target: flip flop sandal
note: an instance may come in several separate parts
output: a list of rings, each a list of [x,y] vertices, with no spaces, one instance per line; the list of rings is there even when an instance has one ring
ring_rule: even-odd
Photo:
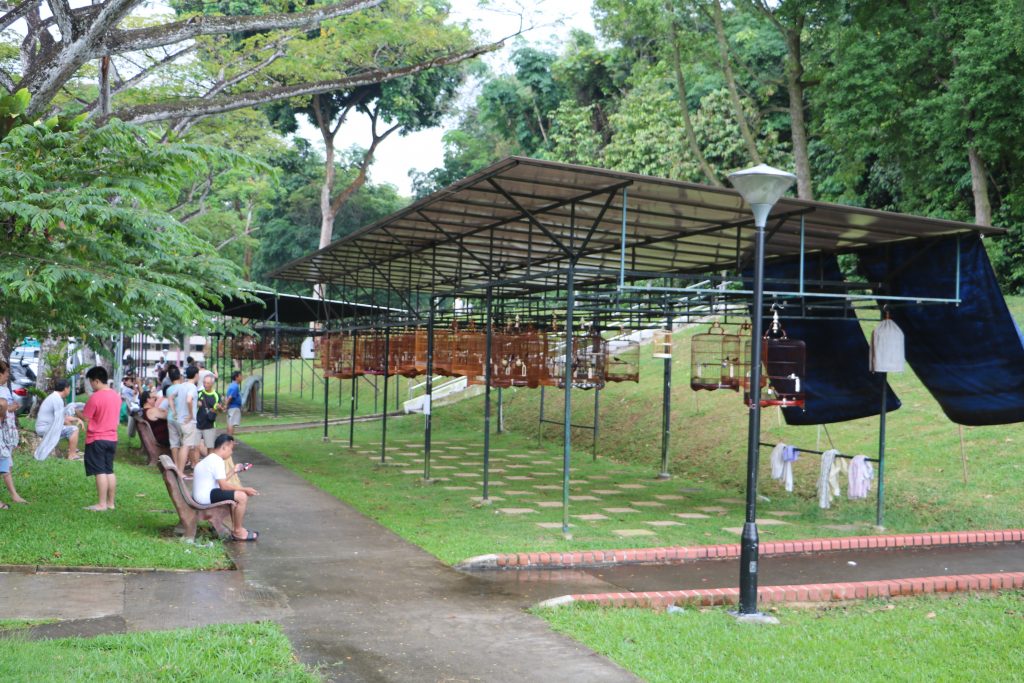
[[[7,510],[11,507],[9,505],[3,502],[0,502],[0,510]]]
[[[259,535],[258,532],[253,531],[249,530],[246,538],[241,538],[237,537],[232,534],[230,538],[231,541],[240,542],[249,542],[256,541]]]

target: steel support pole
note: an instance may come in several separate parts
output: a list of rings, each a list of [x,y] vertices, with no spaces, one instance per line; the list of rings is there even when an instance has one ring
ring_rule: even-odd
[[[672,368],[673,359],[670,357],[663,359],[663,385],[661,467],[657,478],[662,480],[671,478],[668,468],[668,454],[670,442],[671,422],[671,402]],[[667,317],[667,329],[671,332],[674,323],[671,310]]]
[[[594,396],[593,434],[592,455],[593,460],[596,461],[597,457],[597,448],[599,429],[599,401],[600,389],[595,389]]]
[[[501,434],[504,430],[503,429],[504,416],[503,411],[503,392],[501,387],[498,387],[497,394],[498,394],[497,405],[498,418],[497,421],[497,433]]]
[[[426,396],[424,406],[425,417],[424,436],[424,480],[430,480],[432,424],[432,391],[433,387],[432,378],[434,367],[434,326],[436,311],[436,300],[431,293],[427,330],[427,360],[425,390]]]
[[[483,468],[483,489],[482,498],[484,502],[489,502],[489,472],[491,401],[490,397],[492,377],[492,355],[493,333],[492,308],[492,288],[488,287],[486,291],[486,330],[485,353],[485,386],[484,419]]]
[[[541,444],[544,418],[545,398],[545,387],[542,383],[540,387],[539,418],[538,416],[538,436],[537,434],[538,448]]]
[[[750,397],[747,454],[747,484],[744,526],[741,539],[739,600],[739,613],[745,615],[757,614],[757,600],[759,541],[756,519],[757,479],[758,475],[761,408],[761,364],[763,340],[763,302],[765,233],[763,225],[755,225],[755,242],[752,329],[752,349],[749,393]]]
[[[275,311],[274,315],[275,321],[275,382],[274,405],[274,417],[278,418],[278,398],[280,391],[280,331],[279,308],[279,295],[275,292]]]
[[[574,288],[575,268],[576,264],[575,259],[570,259],[566,280],[567,293],[565,330],[566,341],[564,353],[564,414],[563,437],[562,532],[565,537],[570,537],[569,526],[569,499],[571,456],[571,395],[573,366],[573,340],[575,295]]]
[[[388,404],[388,372],[390,365],[390,325],[385,330],[384,369],[384,378],[382,420],[381,464],[386,463],[387,414]],[[388,306],[390,309],[390,291],[389,289]]]
[[[876,513],[876,526],[880,528],[884,526],[884,475],[887,410],[887,373],[882,372],[881,408],[879,431],[878,464],[877,500]]]
[[[357,408],[357,396],[358,378],[356,375],[356,365],[357,339],[358,331],[353,331],[352,336],[352,374],[350,390],[349,440],[349,448],[354,448],[354,432],[355,416]]]

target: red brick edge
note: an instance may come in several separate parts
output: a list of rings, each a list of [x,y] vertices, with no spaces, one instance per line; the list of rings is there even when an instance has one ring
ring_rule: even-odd
[[[959,575],[822,584],[767,586],[758,588],[758,600],[760,604],[781,603],[815,603],[885,597],[893,597],[940,593],[994,591],[1024,588],[1024,572]],[[540,603],[541,606],[559,606],[576,602],[598,603],[605,606],[663,608],[674,605],[708,606],[738,604],[738,588],[731,588],[625,593],[581,594],[565,596]]]
[[[457,568],[469,570],[483,569],[565,568],[617,564],[642,563],[673,564],[696,560],[740,557],[740,548],[738,544],[728,544],[563,552],[544,552],[485,555],[467,559],[458,564]],[[1024,528],[994,531],[940,532],[931,533],[863,536],[768,542],[760,544],[760,556],[766,556],[824,552],[833,551],[1015,542],[1024,541]]]

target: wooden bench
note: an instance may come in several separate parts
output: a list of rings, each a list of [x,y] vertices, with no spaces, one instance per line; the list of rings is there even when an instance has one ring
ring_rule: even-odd
[[[234,501],[224,501],[208,505],[199,504],[192,499],[190,483],[185,481],[168,455],[159,455],[158,466],[162,474],[166,487],[181,521],[185,539],[194,540],[199,521],[209,521],[221,538],[229,537],[233,528],[231,515],[236,504]]]
[[[144,449],[148,457],[147,465],[157,465],[161,455],[170,455],[170,448],[162,446],[157,442],[150,425],[144,418],[136,417],[133,420]]]

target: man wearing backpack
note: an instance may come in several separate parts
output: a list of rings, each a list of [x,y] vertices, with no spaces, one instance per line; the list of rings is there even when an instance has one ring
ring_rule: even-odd
[[[219,395],[214,389],[214,376],[211,372],[203,377],[203,388],[198,391],[197,427],[200,434],[199,448],[201,457],[205,457],[214,447],[217,434],[215,425],[217,414],[221,407],[221,400]]]

